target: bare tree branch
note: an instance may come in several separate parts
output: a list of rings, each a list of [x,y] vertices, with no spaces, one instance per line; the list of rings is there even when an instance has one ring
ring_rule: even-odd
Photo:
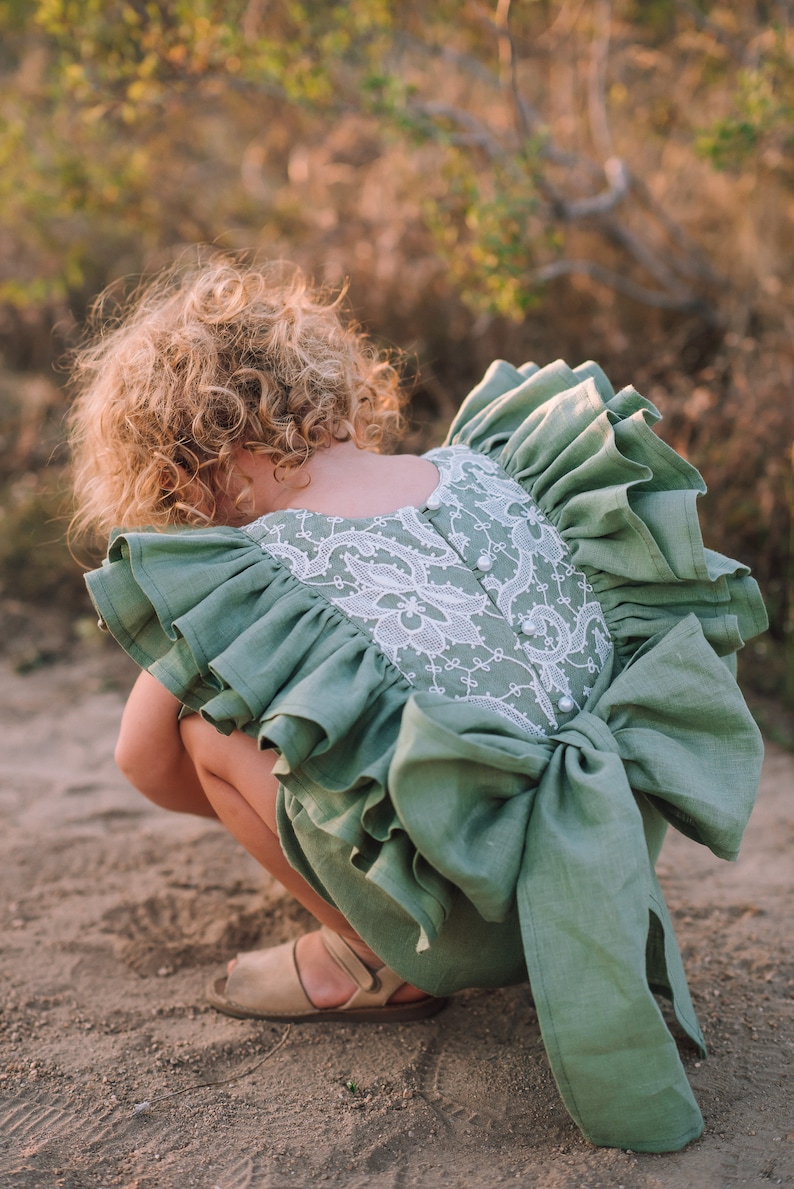
[[[593,261],[568,259],[554,262],[535,270],[528,279],[535,283],[547,283],[564,276],[575,275],[585,276],[614,290],[652,307],[687,312],[699,312],[707,316],[711,313],[710,306],[695,295],[685,295],[650,289],[635,282],[618,272]]]
[[[629,190],[630,176],[625,164],[619,157],[609,157],[604,164],[604,171],[608,184],[608,189],[587,199],[564,202],[562,208],[562,217],[567,221],[574,221],[590,217],[603,215],[613,210],[626,196]]]
[[[560,262],[549,266],[549,277],[577,271],[655,307],[687,311],[711,311],[706,301],[698,295],[695,286],[714,283],[719,279],[681,227],[664,210],[641,179],[633,176],[625,162],[614,153],[607,112],[606,87],[612,13],[611,0],[592,0],[595,20],[588,76],[588,113],[593,144],[605,160],[602,166],[583,154],[567,151],[554,142],[540,114],[523,95],[518,74],[519,58],[510,25],[511,0],[497,0],[495,14],[477,0],[468,0],[467,11],[495,38],[498,70],[490,74],[477,59],[467,63],[455,52],[455,64],[469,70],[476,65],[478,77],[501,92],[512,115],[513,135],[506,136],[469,111],[448,103],[412,102],[412,110],[435,122],[445,122],[457,131],[445,133],[452,143],[484,152],[492,162],[507,163],[519,145],[536,136],[538,164],[531,177],[533,199],[545,201],[546,211],[535,209],[537,215],[559,223],[588,223],[596,233],[617,246],[656,283],[654,289],[593,261]],[[617,208],[632,196],[654,216],[672,249],[664,253],[617,216]],[[578,175],[606,181],[606,187],[586,197],[571,196]],[[449,57],[448,50],[417,42],[422,52]],[[583,9],[570,7],[566,26],[571,28]],[[556,165],[563,173],[555,180],[542,162]]]
[[[572,3],[568,0],[564,0],[561,6],[560,11],[546,30],[539,35],[535,42],[536,46],[555,46],[570,37],[581,14],[587,0],[579,0],[578,4]]]
[[[614,152],[607,114],[606,93],[606,78],[610,39],[611,7],[610,0],[597,0],[595,18],[597,31],[592,43],[590,65],[588,73],[588,108],[591,133],[598,155],[604,159],[612,157]]]
[[[485,124],[469,112],[445,102],[429,101],[420,103],[413,101],[409,106],[414,113],[428,117],[432,121],[445,120],[463,130],[466,136],[460,140],[474,147],[480,147],[494,160],[500,160],[507,156],[507,150]]]
[[[509,96],[517,130],[523,135],[537,135],[545,130],[545,124],[539,111],[527,101],[518,84],[516,69],[516,56],[513,38],[509,26],[509,12],[511,0],[498,0],[496,18],[477,0],[469,0],[467,7],[475,17],[496,39],[499,63],[499,78],[494,80],[494,85],[501,85],[502,91]]]
[[[516,59],[513,42],[509,27],[509,13],[511,0],[498,0],[496,15],[496,29],[500,76],[503,93],[508,97],[508,101],[512,109],[517,131],[524,138],[537,128],[537,114],[525,103],[518,84],[516,69]]]
[[[473,55],[453,48],[446,44],[421,40],[404,30],[395,31],[394,45],[398,53],[404,50],[431,56],[460,69],[469,77],[478,79],[496,89],[498,85],[498,78],[494,71]]]
[[[245,40],[252,43],[260,34],[266,12],[269,5],[269,0],[248,0],[242,19],[241,26]]]
[[[669,297],[669,308],[693,309],[698,300],[688,285],[682,282],[682,273],[663,261],[646,243],[613,217],[615,209],[627,196],[630,189],[631,177],[624,161],[612,157],[603,166],[608,185],[607,189],[587,199],[569,200],[541,174],[535,178],[537,190],[549,203],[549,215],[567,223],[591,220],[607,237],[616,243],[655,279]],[[414,104],[414,110],[433,119],[445,119],[461,128],[464,132],[457,142],[482,149],[493,160],[506,160],[510,154],[485,125],[470,113],[447,103]],[[635,284],[632,291],[635,295],[656,292]],[[653,301],[658,304],[658,294]]]
[[[577,153],[563,149],[550,138],[548,126],[536,108],[521,93],[520,98],[523,116],[527,122],[530,134],[539,139],[539,155],[553,164],[572,170],[583,170],[595,179],[603,178],[603,169],[598,163]],[[445,46],[423,42],[408,35],[401,35],[400,42],[403,47],[450,63],[497,90],[501,84],[497,74],[487,69],[478,59]],[[487,28],[496,35],[497,29],[489,14],[487,14]],[[444,114],[452,118],[452,111],[461,109],[450,108]],[[505,153],[509,150],[502,145],[501,151]]]

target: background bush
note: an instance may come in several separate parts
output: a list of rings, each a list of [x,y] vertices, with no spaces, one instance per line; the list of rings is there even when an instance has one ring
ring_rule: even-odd
[[[785,684],[782,643],[791,637],[790,522],[794,360],[794,59],[790,4],[669,0],[499,0],[495,3],[293,0],[9,0],[0,3],[0,383],[0,584],[7,605],[36,601],[85,610],[79,574],[63,544],[68,476],[61,431],[66,399],[54,364],[76,337],[90,301],[106,284],[155,269],[194,244],[210,242],[297,261],[323,282],[350,284],[350,302],[374,335],[406,352],[416,380],[410,447],[434,445],[456,405],[492,359],[598,358],[617,384],[632,382],[664,411],[662,433],[703,471],[711,490],[702,508],[709,545],[750,561],[763,586],[772,615],[775,682]]]

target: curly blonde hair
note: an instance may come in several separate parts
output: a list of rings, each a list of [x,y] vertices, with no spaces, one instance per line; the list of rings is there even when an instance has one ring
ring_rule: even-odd
[[[394,366],[341,313],[342,294],[333,299],[312,288],[299,270],[276,266],[257,267],[224,255],[201,264],[167,271],[108,318],[109,296],[98,298],[89,327],[89,340],[73,354],[72,382],[77,392],[70,419],[76,513],[72,532],[139,526],[203,525],[216,523],[217,499],[228,490],[234,452],[241,447],[271,457],[279,479],[299,470],[316,450],[338,441],[354,441],[359,447],[378,450],[402,429],[400,378]]]

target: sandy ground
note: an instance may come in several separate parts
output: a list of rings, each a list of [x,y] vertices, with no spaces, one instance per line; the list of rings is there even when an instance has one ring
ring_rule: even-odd
[[[3,1189],[120,1186],[130,1189],[281,1189],[288,1186],[464,1187],[515,1183],[544,1189],[706,1189],[738,1185],[794,1185],[794,953],[791,894],[794,878],[794,756],[770,746],[759,802],[738,864],[724,864],[679,835],[668,839],[660,866],[710,1050],[708,1060],[682,1054],[707,1122],[706,1135],[682,1153],[655,1157],[594,1148],[583,1141],[558,1100],[526,989],[464,992],[439,1017],[419,1024],[365,1027],[331,1025],[282,1027],[221,1017],[202,1003],[204,983],[235,949],[279,942],[306,927],[307,916],[215,824],[158,812],[128,788],[111,763],[114,732],[132,670],[110,650],[86,645],[77,663],[47,666],[22,677],[9,662],[0,668],[0,987],[0,1185]]]

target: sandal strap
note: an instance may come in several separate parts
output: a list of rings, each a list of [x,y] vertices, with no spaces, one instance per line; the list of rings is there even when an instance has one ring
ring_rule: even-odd
[[[325,926],[321,926],[320,932],[325,949],[338,966],[344,971],[361,990],[370,992],[378,989],[378,981],[373,971],[366,967],[346,941],[340,936]]]
[[[375,971],[369,970],[345,940],[323,925],[320,930],[324,946],[331,957],[356,984],[358,989],[343,1006],[343,1010],[353,1008],[368,1006],[386,1006],[393,993],[406,982],[401,976],[385,965]]]

